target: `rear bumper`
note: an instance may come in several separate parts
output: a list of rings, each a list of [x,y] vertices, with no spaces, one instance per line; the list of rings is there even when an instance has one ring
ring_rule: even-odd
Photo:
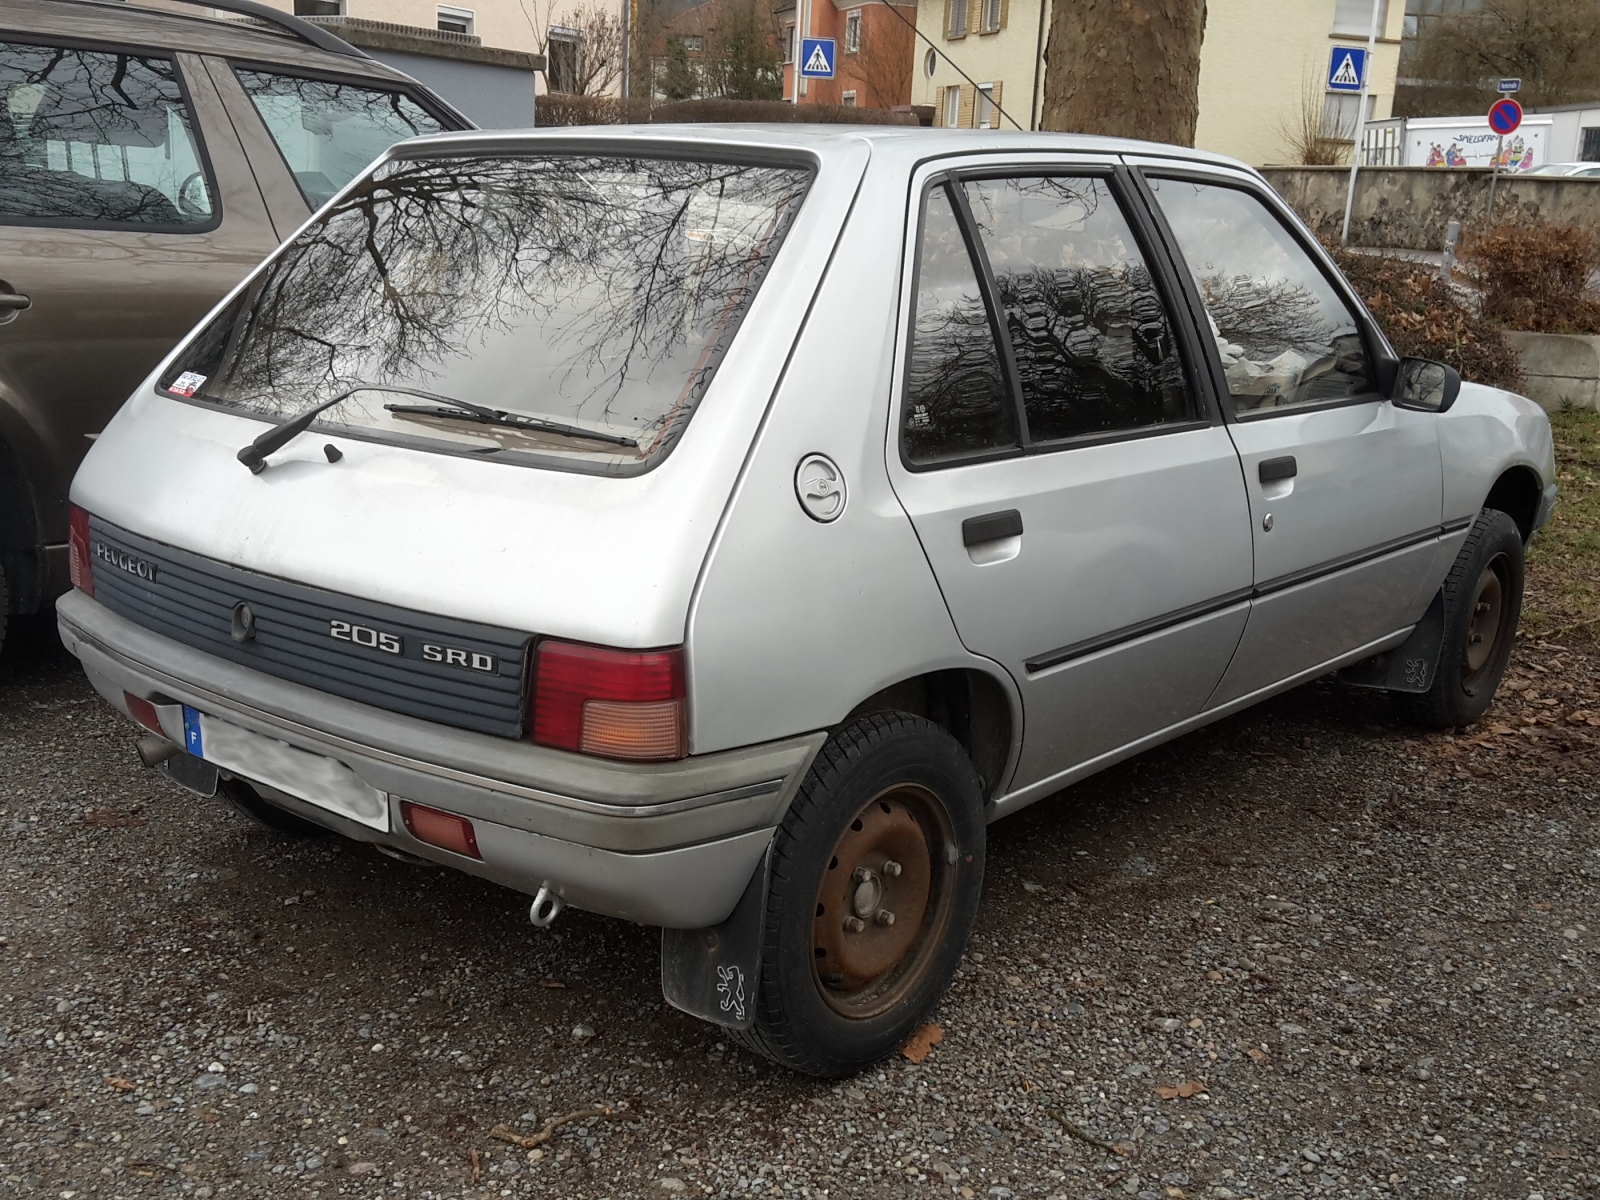
[[[824,737],[823,732],[667,764],[630,764],[611,762],[442,726],[352,702],[216,658],[131,623],[79,592],[70,592],[56,604],[61,637],[100,694],[125,713],[124,692],[157,702],[181,702],[265,736],[344,763],[372,788],[389,795],[390,830],[375,830],[280,792],[263,789],[275,803],[353,839],[378,843],[529,892],[548,886],[575,907],[668,928],[700,928],[718,923],[732,911]],[[406,830],[397,807],[406,798],[472,819],[482,862],[415,841]]]

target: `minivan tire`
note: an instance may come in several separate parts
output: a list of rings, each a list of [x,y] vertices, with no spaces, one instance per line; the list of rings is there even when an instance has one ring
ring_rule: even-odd
[[[1504,674],[1513,648],[1521,607],[1525,574],[1524,547],[1520,530],[1509,514],[1486,508],[1479,513],[1443,586],[1444,634],[1435,678],[1428,692],[1401,696],[1402,709],[1409,720],[1425,728],[1440,729],[1470,725],[1487,711]]]
[[[853,719],[833,734],[819,752],[774,839],[752,1027],[735,1035],[742,1044],[794,1070],[835,1078],[861,1070],[900,1046],[939,1000],[955,971],[978,910],[985,857],[985,816],[981,781],[962,747],[948,732],[924,718],[901,712],[872,712]]]

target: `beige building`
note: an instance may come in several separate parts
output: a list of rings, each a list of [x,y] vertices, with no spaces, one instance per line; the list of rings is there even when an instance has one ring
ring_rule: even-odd
[[[1296,161],[1305,129],[1348,143],[1355,125],[1356,96],[1326,90],[1330,66],[1339,47],[1365,48],[1373,0],[1209,0],[1200,76],[1197,146],[1259,165]],[[1048,31],[1050,0],[919,0],[919,42],[911,103],[932,108],[935,126],[1036,129],[1049,81],[1042,56]],[[1390,116],[1405,13],[1401,0],[1379,0],[1380,36],[1369,72],[1369,120]]]

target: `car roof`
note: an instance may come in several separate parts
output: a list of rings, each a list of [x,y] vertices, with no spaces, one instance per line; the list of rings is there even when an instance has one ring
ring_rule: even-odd
[[[150,8],[119,0],[6,0],[0,8],[0,34],[108,43],[175,52],[206,54],[365,77],[392,83],[413,82],[404,74],[359,52],[352,55],[334,53],[302,40],[285,29],[240,19],[210,16],[205,8],[195,5],[192,12]]]
[[[989,153],[1055,152],[1170,158],[1175,164],[1222,167],[1258,175],[1256,169],[1236,159],[1192,148],[1120,138],[1042,131],[955,130],[899,125],[795,124],[671,124],[545,127],[521,130],[471,131],[416,138],[399,145],[409,150],[449,145],[452,149],[506,152],[577,144],[602,149],[606,144],[687,147],[706,150],[806,150],[822,158],[867,145],[875,158],[911,165],[933,157]]]

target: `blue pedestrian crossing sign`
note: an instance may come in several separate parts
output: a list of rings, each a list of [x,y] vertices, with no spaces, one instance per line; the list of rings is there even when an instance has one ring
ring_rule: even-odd
[[[836,40],[831,38],[803,38],[801,43],[800,72],[802,76],[812,78],[833,78],[835,74],[836,48]]]
[[[1367,50],[1363,48],[1336,46],[1332,50],[1327,81],[1327,90],[1338,92],[1360,92],[1367,63]]]

